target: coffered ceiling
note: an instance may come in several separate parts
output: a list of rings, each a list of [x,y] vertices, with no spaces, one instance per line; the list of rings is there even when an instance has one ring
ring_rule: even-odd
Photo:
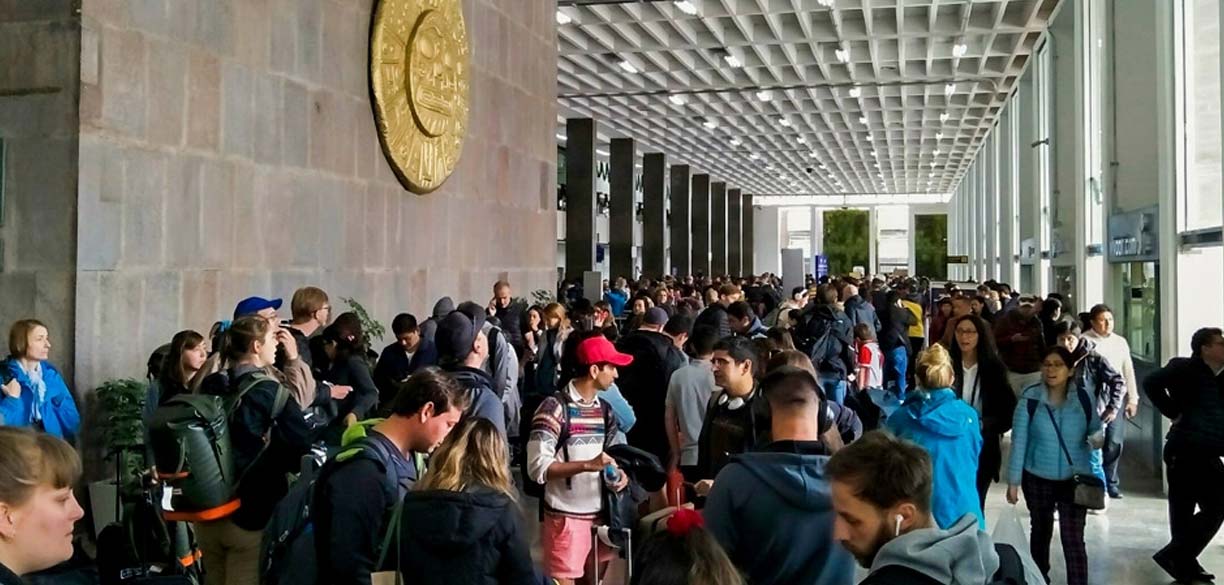
[[[558,0],[558,137],[563,145],[565,117],[596,117],[603,137],[635,137],[639,152],[666,152],[669,164],[683,163],[751,193],[770,196],[821,196],[949,193],[955,188],[1000,112],[1060,0]]]

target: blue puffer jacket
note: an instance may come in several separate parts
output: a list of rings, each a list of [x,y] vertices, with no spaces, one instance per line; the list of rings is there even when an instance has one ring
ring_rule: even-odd
[[[628,292],[624,290],[615,289],[611,289],[605,293],[604,298],[609,304],[610,311],[613,316],[618,316],[622,315],[629,298]]]
[[[1068,480],[1076,473],[1089,474],[1092,468],[1090,461],[1092,448],[1088,443],[1088,437],[1100,431],[1102,427],[1101,421],[1094,411],[1092,399],[1088,398],[1089,412],[1085,413],[1082,400],[1076,395],[1081,390],[1073,383],[1068,383],[1067,398],[1059,408],[1050,406],[1047,389],[1043,382],[1028,386],[1021,395],[1013,417],[1012,446],[1007,477],[1009,485],[1019,485],[1024,471],[1048,480]],[[1070,467],[1060,444],[1055,422],[1073,462]],[[1029,413],[1029,401],[1037,401],[1032,418]]]
[[[62,438],[70,442],[74,441],[80,426],[80,416],[73,397],[60,374],[49,362],[44,361],[40,364],[45,390],[43,397],[39,401],[32,381],[26,372],[15,359],[9,359],[0,364],[21,387],[21,396],[16,398],[4,395],[0,403],[0,414],[3,424],[17,427],[32,426],[34,419],[34,413],[36,409],[41,413],[43,429],[49,434]]]
[[[951,388],[932,390],[917,390],[908,394],[900,408],[887,419],[886,428],[898,436],[913,441],[926,449],[931,456],[934,475],[932,499],[932,513],[941,529],[949,529],[965,514],[973,514],[977,519],[980,528],[985,529],[985,522],[976,487],[976,474],[982,445],[981,424],[977,413],[972,406],[959,399]]]

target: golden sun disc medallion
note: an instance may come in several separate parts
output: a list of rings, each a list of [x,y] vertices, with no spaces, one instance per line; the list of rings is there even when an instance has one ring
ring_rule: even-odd
[[[400,182],[413,193],[427,194],[441,186],[454,171],[460,157],[468,123],[469,107],[469,46],[460,0],[380,0],[374,12],[370,41],[370,81],[375,120],[383,152]]]

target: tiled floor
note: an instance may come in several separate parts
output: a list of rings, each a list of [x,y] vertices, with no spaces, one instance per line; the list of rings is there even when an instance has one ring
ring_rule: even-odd
[[[1151,480],[1146,485],[1124,490],[1125,499],[1111,501],[1109,510],[1103,515],[1089,516],[1086,529],[1091,585],[1167,585],[1174,582],[1151,559],[1152,554],[1168,542],[1166,499],[1159,493],[1159,484]],[[1224,584],[1224,530],[1199,559],[1208,571],[1219,576]],[[991,531],[1002,514],[1008,513],[1004,486],[995,484],[987,500],[987,518]],[[525,497],[523,503],[536,560],[540,560],[536,500]],[[1051,551],[1051,577],[1054,585],[1065,584],[1064,562],[1056,528]],[[1022,500],[1018,507],[1027,532],[1028,515]],[[620,575],[609,575],[609,583],[621,583]],[[1142,482],[1127,481],[1124,472],[1124,487]],[[1136,472],[1129,477],[1139,477]]]

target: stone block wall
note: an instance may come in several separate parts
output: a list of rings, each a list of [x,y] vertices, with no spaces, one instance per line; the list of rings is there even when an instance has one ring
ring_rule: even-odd
[[[78,21],[70,0],[0,0],[0,140],[5,146],[0,201],[0,337],[0,355],[8,356],[7,333],[14,320],[36,317],[48,325],[52,342],[52,359],[69,378],[73,373],[75,264],[77,247],[76,232],[77,89],[79,44]]]
[[[386,325],[399,310],[425,316],[441,294],[487,303],[494,280],[508,277],[518,295],[555,286],[555,65],[555,0],[463,0],[471,50],[471,119],[461,162],[447,185],[425,197],[401,188],[380,151],[367,90],[368,31],[374,0],[82,0],[81,33],[78,253],[76,292],[77,385],[87,389],[108,378],[141,374],[147,355],[183,327],[205,332],[214,320],[228,318],[236,301],[251,294],[288,297],[299,285],[319,285],[330,293],[336,314],[344,308],[339,297],[355,297]]]

